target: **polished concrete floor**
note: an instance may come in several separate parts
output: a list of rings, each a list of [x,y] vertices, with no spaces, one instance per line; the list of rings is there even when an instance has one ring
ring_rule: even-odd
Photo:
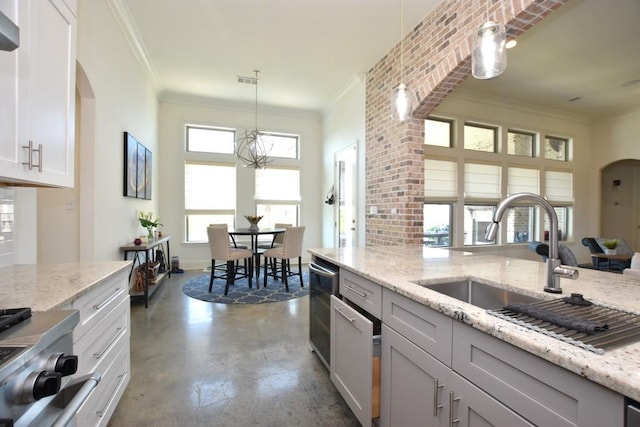
[[[133,303],[131,309],[131,381],[110,422],[110,427],[131,426],[354,426],[360,425],[330,381],[328,372],[308,346],[308,297],[281,302],[252,305],[228,305],[208,303],[190,298],[182,293],[182,285],[186,280],[204,273],[188,271],[165,279],[160,289],[152,296],[148,310],[140,303]]]

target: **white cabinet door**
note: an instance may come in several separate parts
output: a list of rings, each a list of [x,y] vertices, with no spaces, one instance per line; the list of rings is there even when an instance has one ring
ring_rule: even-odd
[[[74,183],[74,148],[76,25],[75,11],[71,10],[63,0],[20,0],[18,9],[8,16],[16,20],[20,29],[20,46],[13,52],[0,52],[0,89],[8,96],[0,101],[0,111],[3,122],[9,122],[8,126],[0,129],[0,175],[4,180],[54,186],[72,187]],[[11,0],[0,0],[4,8],[15,5]]]
[[[23,170],[21,163],[21,155],[18,142],[18,114],[19,106],[18,102],[19,82],[20,48],[10,52],[0,51],[0,99],[0,176],[15,177],[20,176]],[[21,0],[0,0],[0,11],[20,27],[28,22],[23,16],[24,7],[19,7]]]
[[[450,390],[450,369],[427,353],[383,323],[382,328],[382,340],[381,357],[382,361],[381,388],[381,427],[416,427],[431,426],[436,427],[449,425],[448,398]]]
[[[448,407],[451,408],[450,415],[451,418],[450,423],[460,427],[487,427],[491,426],[500,427],[504,426],[515,427],[534,427],[534,424],[532,424],[487,394],[452,371],[451,378],[451,383],[452,393],[448,397]]]
[[[372,377],[373,363],[373,323],[333,295],[331,295],[331,319],[330,378],[352,411],[364,427],[370,427],[372,418],[372,389],[373,381]]]

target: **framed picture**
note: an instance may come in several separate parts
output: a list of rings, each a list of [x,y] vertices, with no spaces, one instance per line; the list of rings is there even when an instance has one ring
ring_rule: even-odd
[[[152,196],[152,155],[151,150],[145,149],[145,199],[151,200]]]
[[[138,148],[138,141],[126,131],[124,134],[124,190],[123,195],[126,197],[137,197],[137,170]]]
[[[152,194],[152,152],[149,150],[128,132],[124,132],[124,184],[123,195],[126,197],[133,197],[143,199],[151,200]]]

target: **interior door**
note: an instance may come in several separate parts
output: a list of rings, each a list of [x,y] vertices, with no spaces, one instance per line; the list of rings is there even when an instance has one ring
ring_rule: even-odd
[[[335,170],[337,186],[336,193],[337,202],[335,205],[336,228],[335,243],[338,247],[352,247],[356,245],[358,240],[357,235],[356,216],[357,210],[357,149],[355,144],[339,151],[335,155]]]

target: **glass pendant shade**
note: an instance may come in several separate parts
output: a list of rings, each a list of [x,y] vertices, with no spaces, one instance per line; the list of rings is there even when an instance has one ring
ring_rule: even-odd
[[[472,75],[478,79],[490,79],[498,76],[504,72],[507,66],[506,43],[506,31],[504,25],[489,21],[480,26],[474,41],[474,46],[472,54]]]
[[[404,121],[411,117],[413,104],[413,98],[409,88],[403,83],[401,83],[392,90],[392,116],[394,120]]]

